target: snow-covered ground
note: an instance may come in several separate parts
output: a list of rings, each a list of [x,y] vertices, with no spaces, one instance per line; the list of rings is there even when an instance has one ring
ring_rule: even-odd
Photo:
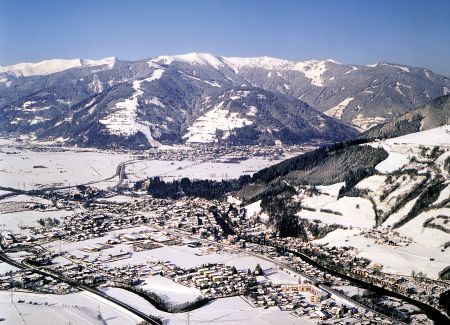
[[[390,150],[390,148],[385,146],[384,148],[387,149],[387,150],[389,154],[388,158],[379,163],[375,168],[378,171],[382,173],[391,173],[399,169],[409,162],[410,159],[409,159],[408,155],[403,153]]]
[[[48,205],[52,205],[52,201],[47,199],[26,195],[17,195],[13,196],[10,196],[0,200],[0,203],[15,202],[19,202],[36,203]]]
[[[144,283],[139,286],[141,288],[147,291],[154,292],[161,298],[170,304],[174,306],[182,304],[188,302],[192,302],[201,297],[201,293],[199,289],[192,287],[187,287],[183,285],[177,283],[167,278],[157,275],[159,276],[150,276],[146,278]]]
[[[377,243],[374,238],[367,238],[360,234],[360,229],[375,227],[375,213],[371,202],[367,199],[359,197],[344,197],[338,200],[336,193],[309,196],[300,194],[297,199],[301,201],[304,206],[316,209],[316,211],[303,210],[298,213],[300,217],[312,220],[317,219],[329,224],[335,223],[350,227],[351,229],[337,229],[321,239],[314,242],[334,246],[350,246],[355,248],[357,256],[369,258],[373,262],[382,264],[384,272],[406,275],[410,275],[412,271],[425,273],[431,278],[438,278],[438,273],[450,264],[450,249],[444,249],[444,245],[450,241],[450,235],[440,229],[424,227],[424,223],[431,218],[450,215],[450,208],[431,209],[420,214],[396,229],[400,235],[412,240],[408,245],[392,246]],[[383,147],[389,154],[388,158],[377,165],[376,170],[382,174],[373,175],[357,183],[356,188],[369,190],[368,194],[375,203],[380,213],[390,211],[394,205],[404,198],[416,188],[420,188],[426,179],[422,174],[426,171],[447,176],[446,172],[442,168],[443,163],[448,154],[450,143],[450,126],[446,126],[373,143],[370,145]],[[391,228],[409,213],[418,200],[417,196],[409,200],[383,222],[382,227]],[[435,162],[434,169],[426,168],[427,164],[415,165],[411,160],[412,156],[418,161],[430,159],[421,154],[425,147],[432,148],[439,145],[446,150]],[[407,174],[399,176],[392,175],[388,181],[388,175],[397,170],[404,168],[419,168],[419,175]],[[435,205],[449,198],[450,185],[447,185],[440,193]],[[343,216],[330,213],[320,212],[320,208],[340,212]],[[334,188],[339,188],[341,184],[336,184]]]
[[[366,290],[357,287],[351,286],[335,286],[332,288],[343,292],[344,292],[344,294],[351,297],[356,295],[358,296],[362,296]]]
[[[17,292],[13,292],[13,305],[11,302],[11,295],[9,291],[0,291],[0,317],[4,319],[4,324],[46,324],[50,325],[71,324],[105,324],[112,325],[135,324],[142,320],[141,319],[111,303],[94,295],[82,292],[64,295],[40,294]],[[105,322],[102,322],[98,317],[99,311]],[[25,303],[18,303],[19,300],[25,300]]]
[[[300,218],[311,220],[319,220],[324,223],[331,224],[338,224],[350,227],[350,226],[363,228],[375,226],[375,214],[373,210],[372,203],[367,199],[356,197],[343,197],[338,200],[336,196],[320,194],[309,197],[302,197],[302,204],[306,207],[316,209],[316,211],[304,210],[299,211],[297,214]]]
[[[9,264],[4,262],[0,262],[0,275],[4,274],[10,271],[15,271],[19,269]]]
[[[406,275],[411,275],[412,271],[426,273],[428,277],[437,279],[439,272],[447,266],[450,259],[450,253],[437,249],[431,245],[426,245],[414,242],[407,246],[403,247],[390,246],[376,243],[374,239],[359,235],[359,231],[355,229],[337,229],[321,239],[314,242],[321,244],[327,244],[330,246],[349,246],[354,247],[357,251],[357,256],[369,258],[373,263],[378,263],[384,266],[383,271],[385,272]]]
[[[58,152],[38,152],[26,150],[22,150],[16,154],[7,154],[1,153],[0,166],[0,185],[2,186],[30,190],[28,189],[38,188],[40,184],[45,187],[53,184],[58,185],[74,185],[97,181],[113,176],[119,163],[130,159],[130,156],[126,154],[117,154],[109,152],[70,151]]]
[[[384,141],[389,144],[409,144],[431,146],[450,146],[450,125],[446,125],[444,126],[424,131],[413,133],[403,136],[386,140]]]
[[[450,240],[450,234],[446,233],[442,230],[426,227],[423,226],[426,220],[430,218],[440,216],[438,215],[450,216],[450,208],[443,208],[424,212],[422,213],[398,229],[399,233],[405,236],[409,236],[414,239],[414,241],[422,245],[429,247],[434,247],[440,249],[444,244]],[[450,251],[448,255],[450,262]]]
[[[25,211],[9,213],[4,213],[0,214],[0,230],[13,231],[15,232],[26,233],[18,227],[23,226],[38,226],[37,220],[41,219],[52,218],[60,219],[64,216],[72,214],[74,212],[62,210],[46,211],[42,212],[35,210]]]
[[[38,152],[25,149],[13,148],[16,143],[6,139],[0,139],[0,146],[4,145],[9,147],[0,148],[0,186],[29,190],[41,187],[77,185],[87,183],[93,183],[92,186],[103,189],[113,186],[118,183],[118,176],[107,181],[102,181],[115,175],[117,167],[121,162],[127,162],[126,172],[130,182],[143,179],[149,177],[160,176],[171,179],[186,177],[194,179],[212,179],[216,180],[236,178],[245,174],[251,175],[261,169],[277,163],[298,154],[294,152],[287,153],[284,157],[251,157],[247,159],[230,163],[226,162],[227,157],[215,160],[206,160],[201,157],[197,159],[176,161],[145,159],[139,160],[134,153],[116,153],[108,151],[92,150],[82,150],[75,148],[60,152]],[[180,148],[174,147],[173,150],[189,150],[190,148]],[[4,154],[8,151],[14,151],[16,154]]]
[[[334,107],[331,108],[325,112],[326,115],[339,119],[340,119],[345,109],[348,105],[354,98],[347,98],[345,99]]]
[[[266,273],[269,280],[277,281],[281,283],[298,283],[298,279],[280,270],[276,269],[276,265],[261,258],[247,255],[243,255],[231,254],[223,252],[219,253],[213,253],[205,252],[203,248],[193,248],[186,246],[166,246],[147,251],[135,252],[130,259],[116,261],[108,264],[108,266],[112,267],[120,265],[147,263],[147,261],[168,261],[182,268],[187,269],[209,263],[222,263],[230,266],[234,266],[239,270],[253,270],[258,263]]]
[[[138,110],[140,97],[144,94],[144,90],[141,87],[143,82],[151,82],[155,80],[160,79],[164,72],[164,69],[155,69],[150,76],[144,79],[133,81],[133,87],[134,91],[132,96],[122,101],[117,102],[107,117],[98,121],[105,126],[110,134],[123,135],[129,136],[135,134],[140,131],[145,135],[149,144],[153,147],[161,146],[159,142],[153,139],[150,129],[150,124],[138,120]]]
[[[217,141],[216,131],[220,130],[224,132],[222,139],[228,138],[231,130],[253,124],[253,122],[245,117],[236,112],[231,112],[224,107],[224,102],[221,102],[212,109],[199,118],[188,128],[188,132],[184,137],[188,143],[208,143]]]
[[[193,179],[208,179],[217,180],[238,178],[242,175],[251,175],[261,169],[277,163],[293,155],[294,154],[290,154],[285,157],[279,159],[275,159],[260,157],[254,157],[235,163],[227,163],[222,160],[212,161],[189,161],[191,160],[175,161],[143,160],[131,163],[127,165],[126,169],[128,177],[132,181],[149,177],[160,176],[169,179],[178,179],[183,177],[187,177]]]
[[[100,202],[105,202],[122,203],[129,203],[134,202],[134,201],[136,198],[130,196],[122,195],[118,195],[111,197],[107,198],[103,198],[97,201]]]
[[[370,191],[376,192],[380,190],[385,184],[386,176],[382,175],[374,175],[364,179],[356,185],[356,188],[365,189],[372,190]]]

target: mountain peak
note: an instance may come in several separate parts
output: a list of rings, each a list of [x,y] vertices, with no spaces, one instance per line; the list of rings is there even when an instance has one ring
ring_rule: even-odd
[[[175,61],[178,62],[182,62],[190,64],[210,65],[217,69],[224,67],[224,63],[222,62],[221,58],[209,53],[194,52],[190,53],[178,55],[168,56],[161,56],[154,58],[149,61],[153,62],[157,62],[165,64],[170,64]]]
[[[48,59],[50,60],[45,60],[35,63],[19,63],[14,65],[8,66],[0,67],[0,73],[6,73],[14,75],[17,77],[25,77],[39,75],[46,75],[61,71],[72,68],[82,66],[80,59]]]
[[[82,59],[78,58],[74,59],[49,59],[34,63],[19,63],[14,65],[6,66],[0,66],[0,73],[5,73],[13,75],[17,77],[25,77],[43,75],[47,75],[58,72],[73,68],[85,66],[94,66],[107,65],[111,68],[118,59],[115,57],[107,57],[109,58],[98,59],[100,60]]]
[[[111,68],[119,59],[114,56],[110,56],[112,57],[108,57],[101,59],[96,60],[88,59],[80,59],[81,64],[84,66],[94,66],[107,65]]]

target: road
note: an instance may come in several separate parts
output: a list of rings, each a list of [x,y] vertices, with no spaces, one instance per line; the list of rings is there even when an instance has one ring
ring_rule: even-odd
[[[26,269],[45,276],[49,276],[53,278],[68,284],[78,289],[82,290],[87,291],[111,302],[123,308],[137,316],[150,324],[155,325],[161,325],[162,323],[150,315],[144,313],[133,307],[105,294],[97,289],[75,283],[75,282],[62,276],[41,269],[31,265],[25,262],[20,263],[10,258],[3,253],[0,253],[0,260],[11,265],[16,267],[20,269]]]

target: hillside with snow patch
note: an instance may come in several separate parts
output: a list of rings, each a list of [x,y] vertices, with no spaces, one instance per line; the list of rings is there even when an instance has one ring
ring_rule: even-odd
[[[248,205],[249,217],[264,223],[270,230],[278,223],[274,202],[280,198],[292,218],[303,225],[309,240],[316,245],[342,246],[349,247],[355,256],[368,258],[371,262],[381,264],[384,272],[409,276],[413,272],[420,272],[433,279],[439,278],[439,273],[450,265],[450,125],[386,140],[357,145],[361,148],[369,146],[383,150],[388,154],[371,169],[367,169],[364,173],[355,173],[344,182],[325,186],[303,185],[302,180],[309,179],[309,184],[315,179],[320,180],[318,173],[308,175],[300,172],[297,180],[291,177],[293,170],[281,178],[286,184],[279,184],[275,173],[265,195],[261,190],[261,180],[234,194],[245,200],[251,200],[249,193],[259,182],[258,200]],[[329,157],[316,162],[312,171],[319,170]],[[339,155],[341,151],[346,152],[355,147],[350,146],[331,153],[331,157]],[[317,228],[326,231],[315,234],[309,230]],[[276,165],[267,170],[278,170]],[[339,163],[335,163],[336,168],[342,168]],[[283,175],[283,169],[278,168]]]

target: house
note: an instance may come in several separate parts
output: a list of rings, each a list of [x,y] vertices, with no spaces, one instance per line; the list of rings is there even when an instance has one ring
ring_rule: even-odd
[[[330,318],[330,314],[324,310],[316,310],[315,312],[318,317],[322,320],[326,320],[326,319]]]

